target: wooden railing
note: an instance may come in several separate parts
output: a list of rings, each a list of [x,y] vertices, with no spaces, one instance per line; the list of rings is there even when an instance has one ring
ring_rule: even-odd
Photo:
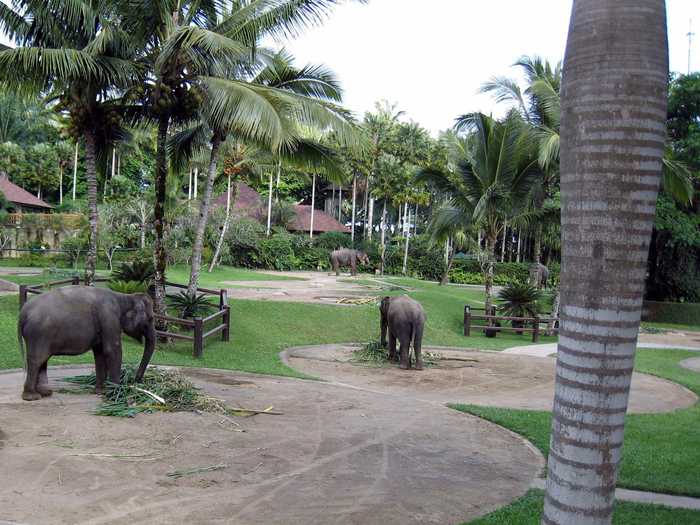
[[[200,358],[203,354],[204,344],[207,338],[221,332],[221,340],[227,343],[230,339],[230,308],[228,304],[227,293],[225,289],[215,290],[197,287],[197,292],[219,297],[217,312],[205,317],[196,317],[188,319],[165,315],[154,314],[154,319],[166,326],[165,330],[155,330],[160,342],[174,339],[193,341],[193,357]],[[37,295],[58,286],[80,284],[80,278],[76,276],[68,279],[53,281],[38,285],[20,285],[19,294],[19,304],[20,310],[28,300],[30,295]],[[184,327],[187,331],[191,331],[192,335],[180,332],[175,332],[167,328],[172,325]],[[167,286],[178,288],[187,289],[187,286],[176,283],[166,282]],[[107,278],[95,278],[95,282],[105,282],[111,280]]]
[[[485,308],[472,307],[467,304],[464,308],[464,335],[470,337],[473,321],[485,321],[486,325],[473,325],[474,327],[482,328],[486,331],[493,333],[504,331],[512,331],[518,333],[528,332],[532,333],[532,342],[538,342],[541,330],[540,324],[545,323],[551,323],[554,328],[552,331],[555,335],[558,331],[558,319],[550,317],[524,317],[502,316],[496,315],[496,308],[492,307],[490,315],[474,315],[471,310],[480,310],[485,312]],[[519,327],[507,326],[500,326],[501,321],[519,322],[524,325]]]
[[[71,213],[9,213],[4,217],[3,222],[4,226],[17,227],[25,226],[28,227],[38,227],[58,229],[78,229],[86,220],[85,216],[81,214]]]

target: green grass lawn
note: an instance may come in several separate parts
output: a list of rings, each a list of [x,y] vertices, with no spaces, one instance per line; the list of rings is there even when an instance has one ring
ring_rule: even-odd
[[[232,300],[231,342],[224,343],[213,338],[206,345],[203,359],[193,359],[191,344],[181,343],[159,347],[153,359],[154,363],[233,369],[259,373],[299,376],[297,372],[283,365],[277,356],[284,348],[297,345],[349,342],[364,342],[379,338],[379,321],[378,308],[372,305],[350,306],[319,305],[271,301]],[[462,336],[462,314],[464,304],[478,304],[482,294],[479,290],[450,287],[440,287],[434,284],[410,279],[409,285],[416,290],[410,293],[425,306],[428,319],[424,336],[424,344],[498,350],[531,342],[529,336],[504,333],[495,338],[487,338],[477,331],[469,338]],[[22,366],[16,340],[17,296],[0,296],[0,368],[13,368]],[[140,346],[125,338],[125,362],[138,362],[141,352]],[[62,364],[80,362],[92,362],[92,355],[86,354],[82,356],[52,358],[51,364]],[[184,282],[177,268],[169,277]],[[226,280],[232,274],[226,273]]]
[[[700,512],[682,509],[674,509],[663,506],[617,501],[615,507],[612,523],[616,525],[674,525],[683,524],[687,525],[700,523]],[[544,497],[544,491],[532,489],[526,495],[507,506],[476,520],[472,521],[467,525],[539,525],[541,520]]]
[[[216,288],[227,287],[222,283],[225,281],[270,281],[293,280],[306,280],[302,277],[294,277],[272,273],[264,273],[242,268],[238,268],[227,266],[216,267],[210,274],[205,266],[200,274],[199,286],[206,288],[212,287]],[[168,268],[167,275],[168,280],[185,284],[189,281],[190,267],[185,265],[176,265]]]
[[[627,488],[700,497],[700,404],[692,407],[662,414],[630,414],[626,419],[624,454],[618,485]],[[504,409],[466,405],[452,405],[456,409],[476,415],[515,431],[530,440],[545,456],[548,452],[551,416],[549,412]],[[689,357],[697,357],[697,353],[679,350],[662,350],[638,349],[635,369],[671,380],[681,384],[700,395],[700,374],[680,367],[677,362]]]
[[[674,331],[672,330],[683,331],[700,332],[700,325],[692,325],[682,324],[668,323],[646,322],[642,322],[642,326],[646,328],[654,328]]]

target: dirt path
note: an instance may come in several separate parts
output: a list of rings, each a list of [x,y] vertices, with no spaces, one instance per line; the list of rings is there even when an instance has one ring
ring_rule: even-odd
[[[229,297],[237,299],[245,299],[283,301],[323,304],[333,304],[348,305],[339,301],[343,299],[361,299],[368,300],[381,294],[382,288],[379,284],[375,286],[369,286],[351,281],[365,278],[369,276],[352,277],[348,274],[342,274],[338,277],[333,274],[318,272],[280,272],[277,274],[297,277],[305,280],[242,281],[224,281],[224,285],[231,286],[228,290]]]
[[[693,371],[700,372],[700,358],[689,358],[679,362],[680,366]]]
[[[61,394],[31,404],[20,400],[21,372],[0,374],[0,462],[5,483],[0,484],[0,519],[21,523],[62,524],[184,523],[289,524],[457,524],[491,511],[522,495],[542,468],[541,456],[519,437],[488,422],[450,410],[437,403],[324,383],[192,368],[187,372],[200,387],[232,404],[260,409],[272,405],[285,415],[234,419],[235,424],[213,414],[159,413],[128,419],[97,417],[89,413],[98,401],[97,396]],[[227,464],[222,470],[174,478],[166,475],[174,470]],[[48,369],[53,382],[57,376],[76,374],[76,369]]]
[[[290,366],[312,376],[377,392],[388,393],[439,403],[462,403],[532,410],[551,410],[554,390],[555,360],[550,358],[503,354],[498,352],[473,352],[424,347],[424,351],[436,352],[449,360],[439,362],[439,367],[427,368],[421,372],[400,370],[394,364],[379,368],[351,363],[352,353],[357,345],[323,345],[291,349],[286,353]],[[629,413],[649,413],[664,412],[691,406],[699,400],[693,392],[677,384],[651,375],[634,373],[629,404]]]

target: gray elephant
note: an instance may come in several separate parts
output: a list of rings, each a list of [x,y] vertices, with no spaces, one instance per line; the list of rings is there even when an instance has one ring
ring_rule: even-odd
[[[334,250],[330,255],[330,259],[332,267],[335,272],[336,276],[340,275],[340,266],[351,267],[351,275],[357,275],[357,263],[368,265],[369,263],[369,258],[365,252],[357,250],[344,248],[342,249]]]
[[[146,294],[122,294],[106,289],[84,286],[68,286],[44,293],[28,301],[21,310],[18,323],[18,337],[20,349],[24,355],[24,342],[26,342],[26,354],[25,359],[26,377],[22,398],[28,401],[39,399],[52,393],[48,387],[47,364],[52,355],[78,355],[92,350],[94,354],[96,377],[96,393],[104,393],[105,378],[114,383],[120,383],[122,359],[122,331],[140,342],[145,340],[143,356],[136,377],[137,381],[141,381],[154,351],[156,336],[154,324],[152,299]]]
[[[410,345],[413,341],[415,360],[415,367],[418,371],[423,369],[423,363],[421,351],[423,333],[426,317],[424,310],[420,303],[405,295],[393,297],[387,296],[383,298],[380,305],[381,339],[382,347],[387,345],[386,335],[388,331],[389,339],[389,360],[397,360],[396,345],[397,338],[400,344],[400,368],[407,369],[411,367],[410,352]]]
[[[540,263],[535,263],[531,265],[530,270],[531,280],[534,286],[538,288],[547,288],[549,276],[549,272],[548,268],[544,265]]]

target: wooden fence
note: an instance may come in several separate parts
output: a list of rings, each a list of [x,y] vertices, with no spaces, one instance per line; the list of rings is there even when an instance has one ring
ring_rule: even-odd
[[[474,327],[482,328],[493,332],[508,331],[519,333],[527,332],[532,333],[532,342],[538,342],[541,331],[540,324],[545,323],[552,323],[553,328],[553,333],[557,333],[557,319],[549,317],[522,317],[502,316],[496,315],[496,307],[492,307],[490,315],[486,315],[485,309],[466,305],[464,308],[464,336],[470,336],[473,321],[486,321],[486,325],[474,325]],[[504,326],[497,326],[493,323],[502,321],[513,321],[523,323],[522,327]],[[474,315],[471,310],[483,311],[484,315]]]
[[[188,319],[165,315],[154,314],[154,320],[162,321],[165,326],[176,325],[182,327],[187,331],[191,331],[192,335],[180,332],[176,332],[169,330],[156,330],[156,334],[162,340],[176,339],[193,341],[193,355],[197,358],[202,357],[205,342],[207,338],[220,332],[222,341],[226,342],[230,340],[230,309],[228,302],[226,289],[216,290],[201,288],[197,288],[198,292],[207,295],[215,296],[219,298],[217,311],[206,317],[196,317]],[[59,286],[80,284],[80,278],[76,276],[71,278],[46,283],[39,285],[20,285],[19,294],[19,304],[20,310],[28,300],[30,295],[38,295],[49,289]],[[166,281],[167,286],[176,288],[187,289],[187,286]],[[111,280],[107,278],[95,278],[95,282],[105,282]]]

